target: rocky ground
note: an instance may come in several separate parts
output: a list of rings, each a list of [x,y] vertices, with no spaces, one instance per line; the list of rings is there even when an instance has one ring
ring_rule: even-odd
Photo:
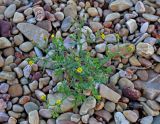
[[[0,0],[0,83],[0,123],[3,124],[80,124],[84,123],[93,124],[127,124],[131,123],[140,124],[160,124],[160,74],[160,4],[160,0],[74,0],[48,0]],[[40,99],[40,95],[46,95],[48,99],[55,99],[59,97],[62,97],[61,94],[54,93],[54,87],[56,86],[56,82],[52,74],[52,66],[48,65],[43,74],[40,68],[41,64],[36,63],[30,66],[26,59],[35,55],[39,57],[46,56],[42,51],[49,46],[50,39],[50,35],[61,36],[67,41],[66,37],[70,34],[74,32],[75,26],[72,22],[76,19],[80,19],[84,18],[86,22],[84,28],[90,31],[94,44],[90,46],[85,40],[85,35],[84,38],[84,50],[88,50],[92,52],[93,56],[103,58],[107,46],[112,49],[117,47],[116,33],[121,36],[120,45],[123,46],[131,44],[133,49],[130,53],[126,53],[122,50],[124,57],[113,60],[107,63],[107,64],[113,68],[113,72],[109,80],[108,84],[99,86],[99,93],[103,99],[98,103],[93,96],[89,96],[83,104],[77,110],[73,109],[71,104],[68,100],[61,108],[63,112],[57,119],[52,119],[51,111],[44,106],[44,101]],[[108,36],[103,39],[95,39],[95,32],[99,31]],[[43,40],[36,39],[37,37],[41,38],[44,37],[49,40],[47,45]],[[38,44],[39,48],[33,44],[33,40]]]

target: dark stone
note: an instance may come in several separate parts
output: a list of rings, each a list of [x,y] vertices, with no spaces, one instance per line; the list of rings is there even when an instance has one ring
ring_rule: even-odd
[[[11,23],[7,21],[1,20],[0,21],[0,37],[9,37],[11,34]]]

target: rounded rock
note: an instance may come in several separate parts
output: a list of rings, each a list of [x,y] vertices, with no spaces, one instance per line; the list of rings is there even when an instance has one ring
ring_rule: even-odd
[[[26,42],[22,43],[19,47],[23,52],[28,52],[32,50],[33,48],[33,44],[30,42]]]

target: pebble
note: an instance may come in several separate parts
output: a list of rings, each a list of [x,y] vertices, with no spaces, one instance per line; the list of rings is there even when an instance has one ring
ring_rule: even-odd
[[[111,22],[115,20],[115,19],[119,19],[120,18],[120,14],[116,12],[115,13],[111,13],[106,16],[105,18],[105,22]]]
[[[37,7],[39,6],[35,7],[34,6],[33,10],[35,17],[37,21],[42,21],[45,17],[45,12],[43,8],[41,7]]]
[[[93,17],[98,16],[98,12],[96,8],[92,7],[91,7],[87,9],[88,14]]]
[[[111,89],[106,86],[102,84],[100,86],[100,91],[99,91],[102,98],[108,99],[109,100],[115,103],[117,103],[121,97],[120,95]]]
[[[16,10],[16,5],[14,4],[9,5],[6,9],[5,8],[4,14],[6,18],[10,18],[13,17],[14,14]]]
[[[143,3],[144,2],[138,1],[137,0],[135,7],[136,12],[139,13],[144,13],[145,11],[145,7]]]
[[[38,87],[38,81],[33,81],[33,82],[29,84],[29,87],[32,92],[34,92]]]
[[[80,115],[84,115],[88,113],[89,110],[93,109],[96,105],[96,99],[93,97],[91,96],[87,98],[83,103],[80,109]]]
[[[111,78],[110,76],[110,84],[115,85],[117,84],[120,77],[119,73],[114,74]]]
[[[121,78],[118,82],[119,85],[121,89],[125,88],[126,87],[134,88],[134,86],[133,82],[126,78]]]
[[[1,123],[6,122],[8,121],[9,117],[6,113],[2,112],[0,112],[0,121]]]
[[[11,31],[12,27],[11,29],[11,23],[7,21],[1,20],[0,21],[0,36],[5,37],[9,37],[11,35]]]
[[[141,15],[143,16],[143,17],[149,21],[153,22],[157,21],[159,17],[158,16],[146,13]]]
[[[129,58],[129,61],[131,65],[136,66],[141,66],[141,64],[135,56],[131,56],[133,57]]]
[[[115,34],[108,34],[107,36],[106,34],[105,41],[108,43],[116,43],[117,42],[117,38],[116,38]]]
[[[139,80],[147,81],[149,76],[148,75],[147,71],[143,70],[138,70],[136,73],[139,78],[141,79]]]
[[[98,22],[90,22],[89,24],[93,32],[97,32],[99,30],[103,28],[102,24]]]
[[[39,111],[39,115],[44,118],[47,118],[48,119],[52,117],[52,115],[51,110],[47,109],[40,109]]]
[[[15,23],[19,23],[24,21],[24,19],[25,19],[23,14],[18,12],[16,12],[14,13],[13,22]]]
[[[158,103],[155,101],[151,100],[147,100],[147,102],[146,102],[148,106],[152,109],[156,111],[159,111],[160,110],[160,106],[159,103]]]
[[[102,53],[106,51],[106,44],[104,43],[100,43],[102,44],[97,44],[95,47],[96,52]]]
[[[30,42],[26,42],[22,43],[19,47],[23,52],[28,52],[32,50],[33,48],[33,44]]]
[[[11,42],[6,38],[4,37],[0,37],[0,49],[3,49],[11,46]]]
[[[86,124],[88,123],[89,118],[89,114],[85,114],[87,115],[83,115],[81,118],[82,122]]]
[[[116,105],[115,103],[108,101],[105,103],[104,109],[108,111],[108,112],[112,112],[111,113],[115,111]]]
[[[149,25],[149,22],[145,22],[145,24],[144,22],[140,29],[141,34],[142,33],[146,33],[148,29]]]
[[[114,115],[115,123],[118,124],[129,124],[129,122],[124,116],[121,112],[116,112]]]
[[[25,78],[29,78],[32,68],[30,65],[29,65],[25,66],[25,68],[23,70],[23,71]]]
[[[38,105],[32,102],[26,102],[28,103],[24,104],[24,108],[25,110],[28,114],[32,111],[37,110],[39,109]]]
[[[153,117],[151,116],[145,116],[147,117],[143,117],[140,121],[140,124],[152,124],[153,120]]]
[[[136,30],[138,27],[136,21],[133,19],[129,19],[126,23],[127,26],[131,34],[133,34]]]
[[[17,124],[17,120],[13,117],[10,117],[8,121],[8,124]]]
[[[62,21],[64,18],[64,13],[60,12],[57,12],[54,14],[56,19],[60,21]]]
[[[71,117],[71,121],[76,122],[74,123],[78,123],[80,121],[81,117],[79,114],[73,114]]]
[[[13,105],[12,109],[15,113],[16,112],[20,113],[24,111],[24,108],[21,106],[17,104]]]
[[[7,106],[6,102],[2,99],[0,99],[0,111],[6,111],[4,110],[8,107]]]
[[[77,17],[77,8],[75,4],[76,3],[69,5],[68,5],[65,7],[63,12],[65,16],[66,17],[70,16],[70,17],[74,18],[73,19]]]
[[[6,94],[9,88],[9,85],[6,83],[1,83],[0,86],[0,93],[4,94],[5,92]]]
[[[39,124],[39,115],[37,111],[38,110],[34,110],[30,112],[29,113],[29,123],[32,124]]]
[[[154,50],[153,46],[147,43],[138,43],[136,47],[136,53],[140,56],[147,58],[148,58],[154,54]]]
[[[128,9],[133,6],[133,3],[129,0],[116,0],[114,1],[109,4],[109,8],[113,11],[123,11],[127,9]]]
[[[20,84],[13,84],[15,85],[11,85],[9,88],[8,93],[9,93],[11,97],[15,97],[22,96],[23,92],[23,90]]]
[[[14,38],[14,43],[18,46],[24,42],[24,39],[22,34],[17,34],[19,35],[15,35]]]
[[[94,117],[91,117],[89,120],[89,124],[102,124],[102,123],[97,121]]]
[[[130,87],[125,87],[124,89],[123,87],[122,93],[123,91],[123,95],[131,100],[138,100],[141,96],[141,92],[140,91]]]
[[[98,110],[100,111],[96,111],[95,114],[96,115],[102,118],[107,122],[109,122],[111,120],[112,116],[108,111],[104,110]]]
[[[70,16],[66,17],[63,21],[61,26],[61,30],[64,32],[67,32],[71,26],[73,21],[73,18]]]
[[[124,110],[126,111],[123,111],[124,116],[131,122],[134,123],[138,120],[139,117],[138,117],[137,113],[133,112],[135,111],[128,110]]]

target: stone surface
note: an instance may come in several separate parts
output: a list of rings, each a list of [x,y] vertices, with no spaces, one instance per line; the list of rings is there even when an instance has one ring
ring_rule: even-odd
[[[13,19],[14,24],[15,23],[19,23],[24,21],[24,19],[25,19],[23,14],[18,12],[15,12]]]
[[[111,13],[106,16],[105,19],[106,22],[114,21],[115,19],[119,19],[120,18],[120,14],[116,12],[115,13]]]
[[[4,37],[0,37],[0,49],[3,49],[11,46],[11,42],[6,38]]]
[[[76,18],[77,16],[77,11],[76,7],[77,7],[75,3],[71,4],[70,4],[65,7],[63,12],[64,12],[65,17],[71,16],[72,18]]]
[[[90,16],[95,17],[93,16],[98,16],[98,12],[96,8],[92,7],[90,7],[90,9],[89,7],[87,11]]]
[[[32,124],[39,124],[39,116],[37,110],[32,110],[34,111],[29,112],[29,123]]]
[[[144,13],[145,11],[145,7],[143,3],[144,2],[138,1],[137,0],[135,7],[136,12],[139,13]]]
[[[52,117],[52,115],[51,110],[47,109],[40,109],[39,111],[39,115],[44,118],[48,118],[48,119]]]
[[[131,19],[127,21],[126,24],[131,34],[135,32],[138,27],[136,21],[133,19]]]
[[[96,111],[95,114],[96,115],[102,118],[107,122],[109,122],[111,120],[112,116],[108,111],[104,110],[99,110],[101,111]]]
[[[23,92],[23,90],[20,84],[13,84],[15,85],[11,85],[9,88],[8,93],[12,96],[10,97],[15,97],[22,96]]]
[[[114,115],[115,123],[118,124],[129,124],[129,122],[124,116],[121,112],[116,112]]]
[[[14,4],[9,5],[6,9],[5,8],[4,14],[6,18],[11,18],[14,14],[16,10],[16,5]]]
[[[151,116],[145,116],[147,117],[143,117],[140,122],[140,124],[152,124],[153,120],[153,117]]]
[[[137,121],[139,117],[138,117],[137,113],[133,112],[135,111],[128,110],[124,110],[126,111],[123,111],[124,116],[131,122],[133,123]]]
[[[27,113],[29,114],[31,111],[38,110],[39,108],[35,103],[31,102],[26,102],[28,103],[24,104],[24,108]]]
[[[0,21],[0,38],[2,36],[3,37],[7,37],[11,35],[11,23],[7,21],[1,20]]]
[[[45,12],[43,8],[41,7],[34,7],[33,10],[34,13],[37,21],[42,21],[45,17]]]
[[[102,84],[100,86],[100,91],[99,91],[101,96],[104,98],[109,100],[115,103],[117,103],[121,97],[120,95],[111,89],[106,86]]]
[[[9,117],[6,113],[2,112],[0,112],[0,122],[3,123],[8,121]]]
[[[74,19],[70,16],[66,17],[63,21],[61,26],[61,30],[65,32],[68,31],[72,24],[73,20]]]
[[[22,43],[19,47],[23,52],[28,52],[32,50],[33,48],[33,44],[30,42],[26,42]]]
[[[49,34],[47,31],[39,27],[32,24],[26,23],[19,23],[17,26],[17,27],[23,35],[31,41],[34,41],[38,46],[39,47],[42,49],[45,49],[47,46]],[[45,37],[46,41],[44,41],[44,39]]]
[[[134,85],[129,79],[125,78],[121,78],[118,82],[119,85],[121,89],[125,88],[126,87],[134,88]]]

